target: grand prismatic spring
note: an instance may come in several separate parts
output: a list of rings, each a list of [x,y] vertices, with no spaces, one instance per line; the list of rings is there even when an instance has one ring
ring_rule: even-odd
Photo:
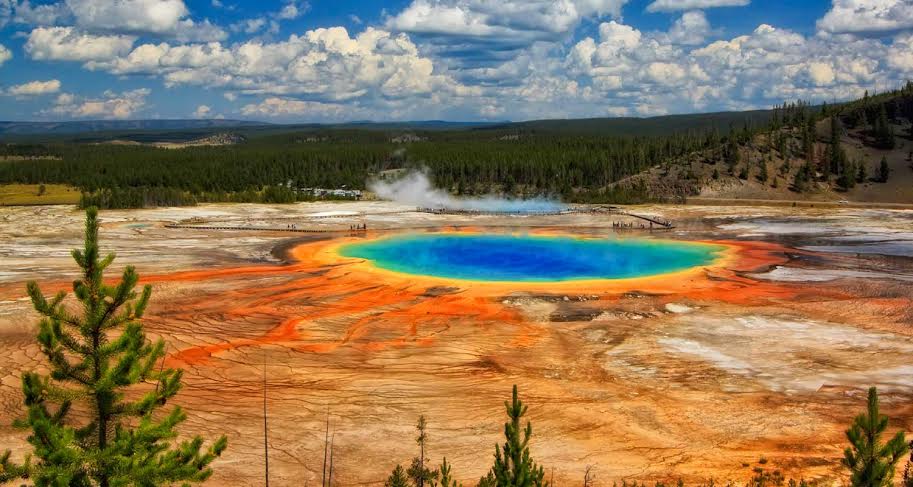
[[[176,399],[190,413],[185,433],[227,433],[231,446],[215,465],[214,485],[262,485],[264,373],[266,381],[271,477],[276,486],[320,483],[327,415],[334,438],[335,477],[339,485],[379,484],[395,465],[414,457],[414,423],[421,413],[429,419],[429,458],[448,457],[459,480],[471,486],[486,470],[503,427],[503,402],[518,383],[534,425],[533,454],[560,484],[579,482],[586,465],[594,465],[602,484],[625,480],[745,481],[760,458],[789,477],[830,480],[844,477],[840,464],[846,425],[862,406],[866,386],[879,386],[883,410],[899,428],[913,430],[913,290],[913,214],[907,211],[805,208],[640,207],[635,211],[675,221],[672,231],[616,230],[611,224],[626,217],[585,213],[550,216],[449,215],[422,213],[393,203],[204,206],[191,208],[101,212],[103,247],[119,254],[115,267],[133,263],[154,292],[145,327],[168,342],[168,365],[185,369],[185,387]],[[25,281],[36,278],[47,292],[67,289],[76,272],[68,251],[79,245],[83,214],[65,207],[7,209],[0,224],[0,438],[19,455],[25,450],[24,433],[9,426],[22,412],[19,373],[44,366],[34,340],[36,318],[25,295]],[[293,225],[321,233],[286,232]]]
[[[711,263],[724,247],[669,241],[658,241],[638,239],[582,239],[566,237],[537,237],[510,235],[474,235],[433,234],[429,235],[408,235],[376,240],[367,243],[347,245],[341,249],[341,256],[364,258],[381,268],[400,272],[465,280],[539,282],[633,278],[673,272]]]

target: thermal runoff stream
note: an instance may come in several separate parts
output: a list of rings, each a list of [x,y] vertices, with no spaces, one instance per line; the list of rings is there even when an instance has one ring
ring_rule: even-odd
[[[588,239],[559,236],[543,236],[441,233],[437,234],[405,235],[346,245],[340,249],[341,255],[369,260],[377,267],[395,272],[456,279],[488,281],[552,281],[636,278],[679,271],[712,263],[724,247],[700,243],[645,239]]]

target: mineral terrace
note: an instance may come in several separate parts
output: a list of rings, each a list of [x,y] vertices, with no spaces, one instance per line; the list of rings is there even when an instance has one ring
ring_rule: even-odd
[[[531,284],[480,283],[398,275],[334,253],[336,244],[400,232],[459,231],[615,236],[610,215],[510,216],[420,214],[386,202],[280,206],[235,205],[101,212],[103,247],[118,254],[110,276],[133,263],[155,292],[145,325],[151,335],[168,341],[168,365],[185,369],[185,386],[176,400],[190,412],[183,433],[228,434],[230,447],[216,465],[212,485],[261,485],[263,472],[263,380],[266,375],[271,475],[276,486],[321,482],[326,414],[335,433],[335,477],[340,485],[379,484],[396,463],[407,463],[415,455],[414,424],[420,413],[429,418],[429,457],[436,463],[446,454],[458,479],[471,486],[487,470],[504,421],[503,402],[517,383],[535,429],[531,452],[561,484],[581,481],[585,467],[593,464],[601,486],[625,479],[746,480],[761,457],[790,477],[835,479],[844,475],[839,466],[846,424],[863,407],[865,387],[877,385],[894,426],[913,431],[913,212],[866,209],[765,208],[647,206],[635,211],[674,221],[677,228],[665,231],[622,230],[618,235],[719,242],[731,249],[719,264],[660,278],[581,283]],[[76,268],[68,252],[81,244],[82,213],[62,207],[4,208],[0,215],[0,444],[23,454],[26,434],[9,426],[23,411],[18,379],[23,370],[42,369],[44,361],[35,344],[36,318],[25,295],[25,281],[38,280],[46,291],[68,289]],[[324,233],[279,232],[292,226]],[[368,232],[349,232],[351,225],[367,224]]]

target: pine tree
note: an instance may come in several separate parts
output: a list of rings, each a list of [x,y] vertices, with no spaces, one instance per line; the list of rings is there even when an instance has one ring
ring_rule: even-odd
[[[204,450],[200,436],[173,446],[175,427],[187,418],[181,407],[176,407],[166,414],[155,414],[180,390],[182,372],[157,365],[164,356],[164,341],[150,343],[144,334],[141,320],[151,295],[151,287],[147,285],[138,296],[135,290],[139,277],[132,266],[126,266],[119,284],[112,286],[104,283],[103,274],[114,258],[113,254],[99,257],[97,209],[89,208],[87,212],[84,249],[71,252],[82,271],[82,278],[73,283],[73,291],[83,313],[75,314],[64,305],[65,291],[48,300],[35,282],[28,283],[27,289],[34,308],[43,317],[39,324],[38,340],[41,351],[50,361],[50,377],[27,371],[21,378],[28,418],[18,424],[33,431],[28,440],[34,450],[32,463],[21,468],[36,485],[100,486],[119,485],[154,486],[205,481],[211,474],[210,464],[227,447],[224,435]],[[85,421],[69,414],[75,402],[92,413]]]
[[[913,453],[911,453],[905,466],[903,474],[902,479],[901,487],[913,487]],[[912,440],[908,447],[911,450],[913,450],[913,442]]]
[[[427,431],[426,433],[427,424],[424,415],[420,415],[416,427],[418,434],[416,438],[416,443],[420,449],[420,456],[413,459],[413,462],[408,471],[409,476],[417,487],[424,487],[426,481],[436,478],[437,472],[430,471],[425,465],[425,449],[427,438]]]
[[[797,192],[802,192],[808,189],[808,187],[813,175],[813,170],[810,163],[807,162],[798,168],[794,176],[793,187]]]
[[[852,487],[892,487],[896,464],[909,450],[902,431],[897,432],[887,443],[882,444],[880,440],[888,425],[888,417],[880,414],[877,391],[874,386],[868,390],[867,410],[855,418],[851,427],[845,432],[851,446],[845,449],[843,463],[851,472],[850,480]]]
[[[856,182],[861,183],[865,182],[868,177],[866,165],[865,161],[861,160],[857,162],[857,167]]]
[[[846,163],[846,154],[840,143],[840,136],[842,129],[840,120],[836,115],[831,118],[831,129],[829,151],[829,166],[825,172],[825,180],[829,174],[843,174]]]
[[[0,457],[0,484],[6,483],[18,479],[27,478],[31,468],[30,457],[28,457],[23,465],[16,465],[10,460],[11,452],[6,450]]]
[[[890,169],[888,165],[887,160],[885,156],[883,156],[880,162],[879,169],[879,181],[883,183],[887,182],[889,178],[890,174]]]
[[[803,151],[807,162],[814,163],[815,159],[816,126],[814,118],[809,118],[802,133],[803,135]]]
[[[729,134],[728,141],[725,157],[725,161],[730,175],[734,174],[735,168],[739,163],[741,158],[738,144],[736,138],[733,134]]]
[[[490,470],[486,475],[480,478],[477,484],[477,487],[497,487],[497,480]]]
[[[768,168],[766,161],[761,161],[760,165],[760,169],[759,173],[757,177],[761,183],[766,183],[769,178]]]
[[[856,182],[856,171],[854,165],[848,162],[843,164],[842,171],[839,176],[837,181],[839,185],[843,190],[847,190],[851,189],[855,186]]]
[[[396,465],[396,466],[384,484],[385,487],[410,487],[409,479],[405,471],[401,465]]]
[[[451,471],[451,465],[447,461],[446,457],[444,457],[439,469],[440,475],[440,480],[439,487],[462,487],[462,484],[453,479]],[[438,484],[432,484],[436,487]]]
[[[881,103],[878,117],[876,120],[874,128],[875,142],[876,147],[883,149],[893,149],[895,146],[895,142],[893,128],[888,118],[886,109],[884,104]]]
[[[408,476],[416,487],[423,487],[426,483],[433,485],[440,473],[436,470],[431,470],[426,466],[425,457],[425,450],[427,439],[427,423],[424,415],[421,414],[415,427],[419,434],[416,438],[416,443],[420,449],[420,455],[413,458],[412,463],[407,471]]]
[[[542,466],[537,466],[530,456],[528,444],[532,434],[532,428],[531,423],[527,421],[526,427],[521,430],[521,420],[528,408],[519,400],[517,386],[514,384],[511,403],[504,402],[509,419],[504,428],[506,443],[499,449],[496,445],[495,456],[495,461],[492,472],[496,480],[497,487],[545,487],[549,485],[544,479],[544,470]]]

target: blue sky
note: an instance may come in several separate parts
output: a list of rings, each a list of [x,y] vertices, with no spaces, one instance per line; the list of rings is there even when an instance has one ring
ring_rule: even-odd
[[[761,108],[788,100],[830,101],[856,97],[865,91],[892,88],[913,77],[913,0],[416,0],[375,1],[367,0],[0,0],[0,120],[57,120],[159,118],[233,118],[283,122],[327,122],[351,120],[520,120],[544,118],[635,116]]]

